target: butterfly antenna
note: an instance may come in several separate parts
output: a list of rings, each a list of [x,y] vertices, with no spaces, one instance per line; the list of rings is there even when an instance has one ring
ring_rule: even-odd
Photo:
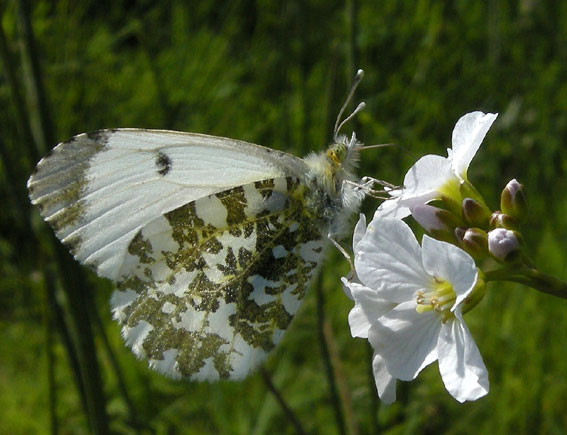
[[[363,150],[378,148],[393,146],[397,146],[397,144],[393,143],[386,143],[382,144],[377,144],[369,145],[365,145],[364,148],[360,148]]]
[[[360,103],[352,113],[345,119],[341,123],[341,118],[346,108],[350,102],[353,96],[355,91],[362,79],[364,75],[363,69],[359,69],[356,74],[353,83],[345,101],[339,112],[334,128],[334,141],[338,143],[338,133],[344,124],[354,117],[358,113],[366,107],[365,103]]]

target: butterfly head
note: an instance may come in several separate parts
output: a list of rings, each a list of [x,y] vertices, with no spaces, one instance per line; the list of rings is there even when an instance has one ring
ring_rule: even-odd
[[[349,173],[357,166],[359,156],[359,152],[363,145],[357,141],[354,132],[349,140],[346,136],[341,136],[337,137],[334,143],[330,145],[325,154],[327,159],[334,171],[333,172],[345,171]]]
[[[354,82],[344,104],[339,112],[335,125],[333,135],[333,142],[326,151],[318,153],[312,153],[304,159],[308,169],[305,175],[306,184],[310,187],[312,194],[311,199],[311,209],[317,211],[316,215],[329,223],[329,234],[342,234],[347,227],[348,219],[352,212],[356,211],[365,195],[365,190],[360,188],[359,181],[354,172],[358,162],[359,152],[363,145],[358,142],[354,133],[350,138],[344,135],[339,135],[340,128],[365,108],[365,103],[360,103],[350,115],[342,120],[342,116],[350,101],[356,88],[363,76],[363,71],[359,70],[356,75]]]
[[[358,70],[353,83],[345,101],[338,114],[335,124],[333,134],[334,143],[330,146],[326,152],[326,157],[333,169],[333,175],[339,175],[342,171],[348,176],[356,165],[358,158],[358,152],[361,148],[362,144],[356,140],[354,132],[350,139],[344,135],[339,135],[339,132],[344,125],[366,107],[364,102],[359,103],[352,113],[343,120],[342,115],[350,102],[358,85],[361,81],[364,75],[363,70]]]

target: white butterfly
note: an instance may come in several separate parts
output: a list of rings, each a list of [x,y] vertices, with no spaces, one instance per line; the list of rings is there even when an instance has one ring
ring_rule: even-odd
[[[172,377],[197,379],[244,378],[280,340],[292,319],[319,264],[330,236],[340,233],[349,215],[358,208],[366,190],[351,173],[362,145],[355,138],[337,137],[327,151],[301,159],[286,153],[236,140],[198,134],[144,129],[117,129],[79,135],[53,149],[50,155],[40,161],[28,182],[30,197],[62,242],[68,246],[77,260],[118,284],[111,301],[114,316],[122,325],[123,338],[137,356],[147,358],[152,367]]]

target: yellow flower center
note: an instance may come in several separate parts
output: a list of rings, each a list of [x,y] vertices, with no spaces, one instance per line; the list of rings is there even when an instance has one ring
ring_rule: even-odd
[[[456,201],[456,202],[460,202],[461,198],[461,194],[460,189],[461,183],[459,179],[455,177],[453,177],[446,181],[444,185],[440,186],[437,190],[442,196],[450,198]]]
[[[416,299],[417,304],[416,311],[421,313],[433,310],[437,312],[441,317],[443,323],[455,315],[450,311],[454,304],[456,299],[456,294],[451,284],[447,281],[435,279],[432,287],[428,290],[417,292]]]

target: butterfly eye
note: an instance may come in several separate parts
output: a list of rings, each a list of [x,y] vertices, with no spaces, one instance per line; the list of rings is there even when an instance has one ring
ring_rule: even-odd
[[[342,144],[333,144],[327,151],[327,156],[335,166],[340,166],[346,157],[347,151],[346,147]]]
[[[331,148],[327,152],[327,156],[331,161],[332,162],[337,165],[340,164],[340,161],[335,150]]]

